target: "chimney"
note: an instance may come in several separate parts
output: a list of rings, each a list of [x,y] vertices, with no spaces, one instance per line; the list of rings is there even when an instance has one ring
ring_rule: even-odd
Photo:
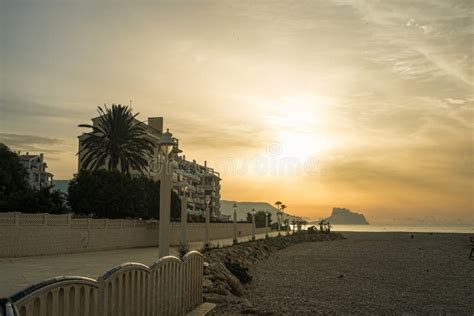
[[[207,168],[207,161],[204,161],[204,167]]]
[[[148,120],[148,126],[149,126],[157,130],[162,134],[163,132],[163,117],[149,117]]]

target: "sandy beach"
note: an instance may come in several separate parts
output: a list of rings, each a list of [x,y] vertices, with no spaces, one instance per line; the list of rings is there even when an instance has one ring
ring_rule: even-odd
[[[342,241],[302,243],[277,252],[268,259],[253,266],[250,270],[253,280],[246,288],[247,297],[255,308],[257,314],[312,314],[316,313],[333,314],[441,314],[472,315],[474,311],[474,262],[468,259],[470,250],[469,235],[461,234],[413,233],[415,238],[411,238],[412,233],[352,233],[343,233],[348,238]]]

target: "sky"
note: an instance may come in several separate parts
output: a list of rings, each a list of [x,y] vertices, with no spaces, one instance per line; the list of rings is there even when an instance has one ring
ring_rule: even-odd
[[[142,120],[163,115],[166,127],[177,137],[187,158],[207,163],[222,173],[222,199],[246,201],[284,201],[290,213],[312,218],[328,216],[333,207],[345,207],[365,214],[370,223],[395,223],[402,220],[433,218],[438,221],[451,221],[474,224],[473,182],[474,28],[474,1],[359,1],[353,0],[301,1],[17,1],[0,0],[0,140],[16,150],[45,153],[50,172],[58,179],[70,179],[77,170],[77,136],[84,131],[76,126],[96,116],[97,105],[130,104]]]

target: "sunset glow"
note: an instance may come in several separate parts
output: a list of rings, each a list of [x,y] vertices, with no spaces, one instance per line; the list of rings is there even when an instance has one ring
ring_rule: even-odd
[[[0,11],[1,60],[0,139],[17,151],[44,152],[54,179],[69,179],[77,172],[78,124],[89,122],[99,105],[116,103],[131,104],[142,120],[163,115],[165,127],[173,132],[187,156],[222,170],[222,199],[273,202],[278,199],[288,204],[288,211],[309,218],[328,216],[332,207],[345,207],[364,213],[371,223],[394,223],[398,219],[434,217],[440,220],[474,223],[473,180],[474,55],[472,48],[472,1],[421,1],[405,6],[396,2],[335,0],[331,1],[287,1],[274,5],[264,1],[128,2],[109,1],[98,4],[89,1],[43,2],[3,1]],[[307,168],[294,173],[271,172],[274,164],[290,161]],[[262,161],[269,164],[268,172],[253,167]]]

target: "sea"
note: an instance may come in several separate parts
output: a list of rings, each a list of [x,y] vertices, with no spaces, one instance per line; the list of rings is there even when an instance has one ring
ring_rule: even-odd
[[[474,233],[474,226],[396,226],[366,225],[335,225],[331,224],[331,231],[347,232],[351,231],[356,232],[412,232],[435,233],[468,233],[466,234]]]

